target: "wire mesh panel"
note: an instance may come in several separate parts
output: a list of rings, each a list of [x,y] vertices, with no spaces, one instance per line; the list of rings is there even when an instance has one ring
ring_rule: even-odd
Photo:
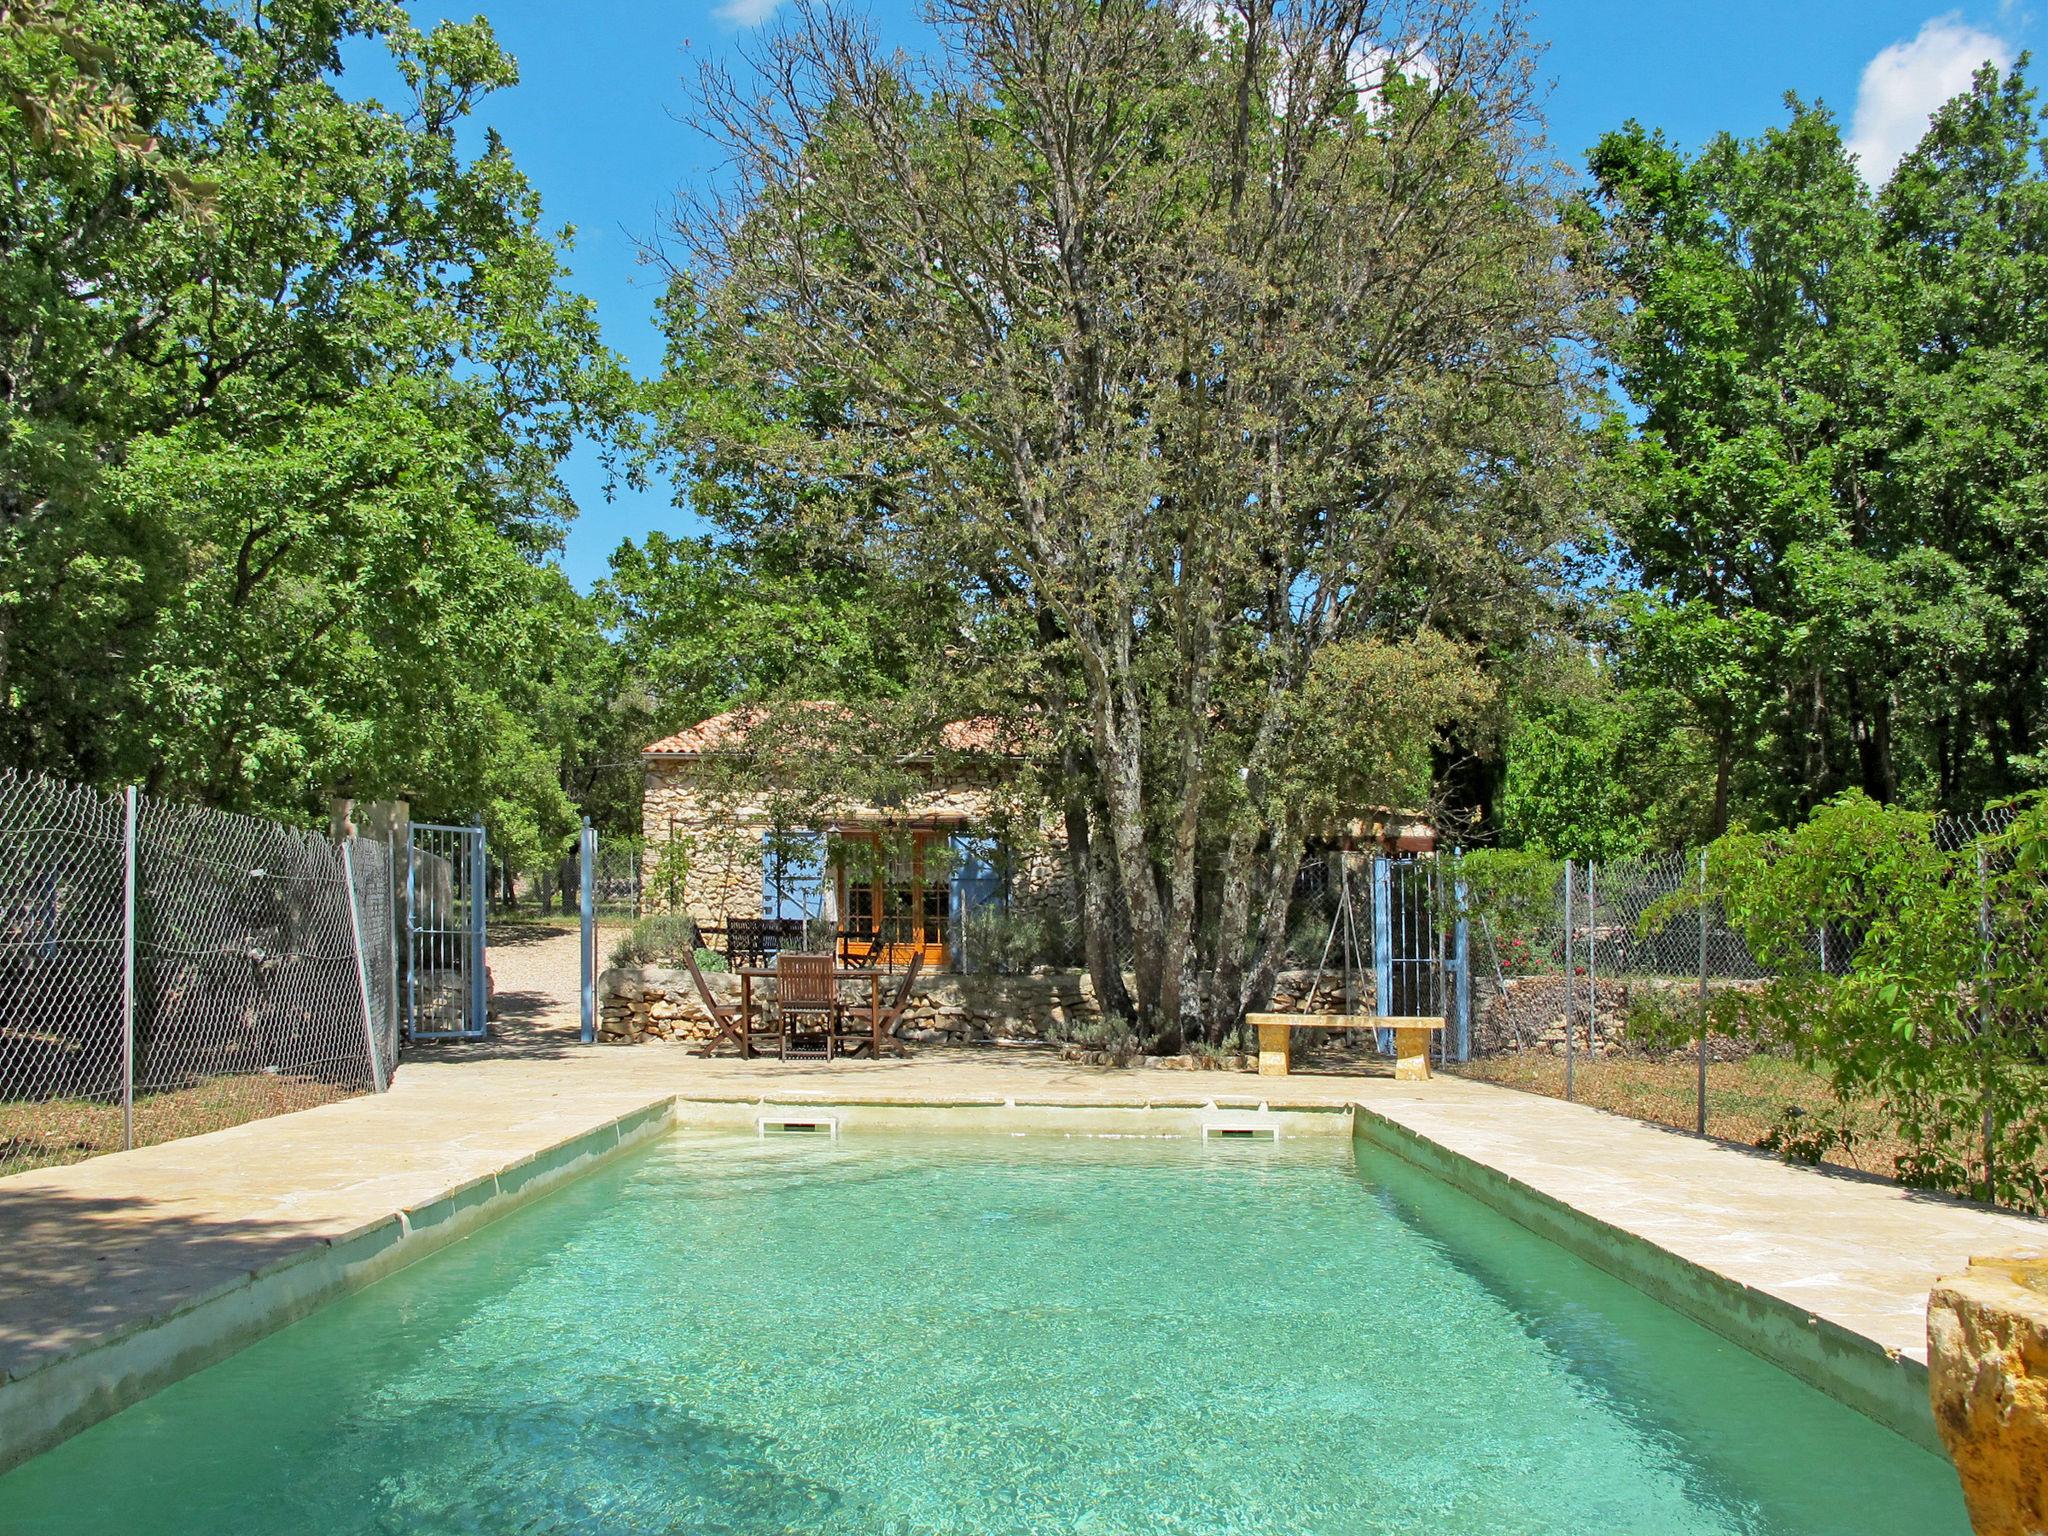
[[[599,914],[608,917],[635,917],[641,912],[644,871],[644,843],[642,839],[597,836],[593,841],[588,880],[594,905]]]
[[[0,774],[0,1175],[205,1131],[363,1091],[379,1082],[370,1044],[381,1027],[374,994],[366,1007],[366,966],[388,965],[392,947],[388,861],[377,844],[352,845],[358,899],[351,911],[348,857],[331,841],[279,824],[135,796],[132,835],[125,799],[46,779]]]
[[[146,1143],[321,1103],[373,1087],[369,1029],[359,983],[349,885],[340,848],[324,838],[259,819],[144,800],[137,820],[136,1140]]]
[[[369,1000],[370,1031],[376,1046],[383,1079],[387,1084],[397,1065],[402,1023],[398,989],[398,960],[394,912],[393,855],[390,845],[377,839],[358,837],[348,843],[356,894],[355,922],[362,951],[363,986]]]
[[[0,1174],[120,1148],[123,1141],[123,810],[119,801],[76,786],[7,774],[0,777]]]
[[[406,1037],[415,1041],[481,1039],[487,1033],[485,979],[486,866],[483,827],[411,823],[407,860],[407,914]]]

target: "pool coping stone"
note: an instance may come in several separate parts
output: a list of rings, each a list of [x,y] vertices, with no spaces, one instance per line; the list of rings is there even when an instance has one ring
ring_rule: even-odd
[[[470,1178],[432,1197],[322,1235],[309,1234],[291,1251],[177,1298],[166,1309],[131,1316],[74,1349],[32,1361],[26,1370],[0,1370],[0,1473],[346,1295],[417,1261],[667,1130],[674,1117],[676,1095],[662,1092],[650,1102],[510,1160],[500,1170]]]

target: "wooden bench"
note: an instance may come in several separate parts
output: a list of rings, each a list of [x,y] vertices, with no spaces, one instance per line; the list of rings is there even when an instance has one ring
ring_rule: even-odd
[[[1321,1013],[1250,1013],[1246,1019],[1258,1032],[1260,1075],[1288,1075],[1288,1031],[1298,1028],[1333,1029],[1389,1029],[1394,1035],[1397,1080],[1426,1080],[1432,1076],[1429,1059],[1433,1035],[1445,1029],[1443,1016],[1381,1016]]]

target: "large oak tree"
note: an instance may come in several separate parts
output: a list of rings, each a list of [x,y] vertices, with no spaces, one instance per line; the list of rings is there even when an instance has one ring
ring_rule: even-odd
[[[803,8],[743,79],[707,78],[706,112],[731,151],[731,177],[676,221],[670,322],[702,385],[666,429],[685,455],[767,488],[810,477],[844,492],[816,501],[843,543],[895,568],[946,572],[978,612],[930,679],[940,700],[1002,698],[1043,718],[1046,752],[1069,786],[1068,820],[1090,933],[1128,921],[1139,1023],[1159,1041],[1224,1030],[1269,994],[1303,842],[1371,806],[1426,795],[1430,747],[1485,690],[1484,660],[1526,631],[1573,501],[1573,277],[1546,177],[1532,166],[1530,61],[1516,17],[1459,0],[1265,0],[1201,7],[1128,0],[946,0],[930,13],[942,50],[929,61],[880,57],[863,27],[824,9]]]

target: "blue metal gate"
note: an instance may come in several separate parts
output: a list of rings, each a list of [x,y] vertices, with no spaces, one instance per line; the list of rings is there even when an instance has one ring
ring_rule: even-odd
[[[1437,1038],[1438,1061],[1470,1059],[1469,938],[1464,886],[1454,863],[1435,856],[1375,858],[1373,870],[1373,895],[1376,1014],[1383,1017],[1419,1016],[1444,1018],[1446,1028]],[[1392,1052],[1392,1030],[1378,1031],[1380,1049]]]
[[[405,1017],[408,1040],[481,1040],[487,1033],[486,923],[488,883],[484,827],[414,823],[410,824],[405,874],[406,940]]]

